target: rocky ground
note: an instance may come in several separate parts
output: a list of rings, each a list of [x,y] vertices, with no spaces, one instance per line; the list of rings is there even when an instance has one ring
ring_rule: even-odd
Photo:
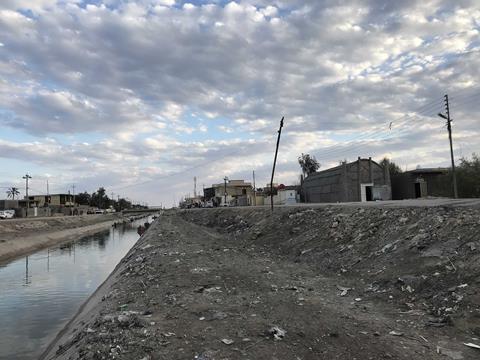
[[[204,209],[165,213],[154,223],[120,264],[112,275],[47,351],[44,358],[51,359],[425,359],[480,359],[480,343],[480,210],[466,207],[365,208],[336,206],[317,208],[278,208],[272,215],[268,209]]]

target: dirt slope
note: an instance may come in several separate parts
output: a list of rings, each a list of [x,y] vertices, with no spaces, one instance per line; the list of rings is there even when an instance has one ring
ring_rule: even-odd
[[[152,226],[122,262],[107,283],[97,293],[103,295],[103,301],[91,304],[52,346],[46,358],[59,359],[416,359],[479,359],[480,351],[463,343],[479,344],[480,330],[480,211],[466,208],[357,208],[329,207],[316,209],[302,208],[281,208],[272,215],[267,209],[222,209],[185,211],[164,216]]]

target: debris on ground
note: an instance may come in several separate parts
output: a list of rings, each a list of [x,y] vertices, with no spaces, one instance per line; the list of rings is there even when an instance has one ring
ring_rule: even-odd
[[[98,292],[98,299],[88,304],[52,346],[46,359],[191,359],[374,359],[478,359],[478,340],[480,333],[480,209],[454,206],[434,207],[384,207],[377,205],[360,208],[356,206],[286,207],[271,210],[255,207],[175,211],[165,212],[150,228],[124,258],[111,276]]]

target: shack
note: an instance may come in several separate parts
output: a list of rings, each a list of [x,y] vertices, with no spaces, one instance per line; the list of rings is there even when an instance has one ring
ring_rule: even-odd
[[[311,174],[304,179],[303,184],[303,189],[305,196],[305,201],[309,203],[359,202],[379,200],[391,200],[392,196],[390,177],[388,167],[385,168],[370,158],[364,159],[359,157],[357,161],[349,163],[344,162],[339,166]]]
[[[422,198],[430,196],[431,197],[451,197],[452,195],[451,180],[448,168],[421,168],[404,172],[392,176],[392,198],[396,200]]]

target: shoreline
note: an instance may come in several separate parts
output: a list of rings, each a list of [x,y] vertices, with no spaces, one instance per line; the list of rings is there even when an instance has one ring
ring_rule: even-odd
[[[115,221],[114,219],[102,222],[75,228],[71,228],[55,231],[22,237],[16,239],[7,243],[5,247],[0,247],[0,264],[9,263],[21,257],[52,246],[79,239],[83,237],[97,233],[110,228]]]
[[[127,221],[131,218],[137,218],[140,214],[121,215],[123,214],[116,214],[96,216],[92,215],[73,217],[55,217],[23,219],[14,219],[0,222],[0,264],[7,264],[23,256],[29,255],[37,251],[56,245],[76,240],[108,229],[115,223],[119,221]]]

